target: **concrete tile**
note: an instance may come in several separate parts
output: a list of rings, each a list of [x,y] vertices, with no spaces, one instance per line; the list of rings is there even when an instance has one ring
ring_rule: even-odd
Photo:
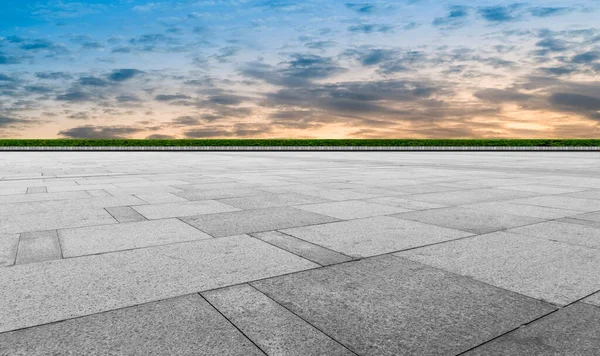
[[[219,199],[242,197],[253,196],[264,194],[264,192],[260,190],[252,188],[233,188],[229,189],[223,189],[201,190],[186,190],[173,193],[178,196],[185,199],[194,201],[198,200]]]
[[[102,189],[97,189],[93,190],[86,190],[87,193],[92,197],[111,197],[112,195],[106,191]]]
[[[569,197],[564,195],[558,196],[543,196],[512,200],[514,203],[530,205],[551,207],[555,208],[575,210],[587,212],[591,212],[600,210],[600,201],[591,199],[585,199]]]
[[[541,319],[479,347],[465,354],[465,356],[525,355],[534,356],[595,355],[600,354],[600,314],[600,308],[593,307],[582,303],[576,303],[549,315]]]
[[[446,205],[428,203],[410,200],[399,197],[379,197],[381,198],[368,199],[367,202],[369,202],[388,205],[406,209],[409,210],[423,210],[439,208],[446,207]]]
[[[565,243],[600,249],[600,227],[593,227],[554,221],[550,221],[537,224],[510,229],[509,232],[536,237],[553,241],[559,241]]]
[[[87,198],[83,199],[77,199],[65,201],[48,201],[26,202],[11,204],[0,204],[0,216],[20,215],[42,213],[48,213],[64,211],[101,210],[106,207],[123,206],[146,204],[145,202],[133,196],[101,197],[90,197],[86,192]],[[82,191],[81,193],[86,193]]]
[[[121,188],[151,187],[160,186],[172,186],[176,185],[187,184],[187,182],[180,180],[174,180],[152,181],[145,180],[143,181],[128,182],[118,183],[120,182],[113,183],[116,187]]]
[[[455,186],[438,185],[429,183],[429,184],[404,185],[392,187],[388,187],[388,188],[397,190],[404,193],[409,194],[419,194],[428,193],[443,192],[454,191],[464,189],[470,189],[474,188],[467,185],[461,185],[460,188]]]
[[[191,355],[231,355],[265,355],[248,340],[198,294],[184,296],[64,321],[17,331],[0,334],[0,349],[6,355],[21,356],[52,355]]]
[[[211,239],[140,249],[46,262],[42,264],[30,264],[0,269],[0,285],[12,287],[0,289],[0,316],[0,332],[8,331],[106,311],[255,280],[313,268],[318,265],[248,236],[233,236],[217,239]]]
[[[141,215],[130,207],[124,206],[126,207],[113,207],[105,208],[117,221],[121,223],[134,222],[144,221],[147,219]]]
[[[150,204],[160,204],[164,203],[183,202],[187,201],[187,200],[172,193],[168,192],[157,192],[155,193],[144,193],[136,194],[135,196],[144,201]]]
[[[96,225],[113,224],[118,222],[106,211],[98,208],[96,209],[72,209],[38,213],[34,213],[18,215],[0,216],[0,233],[16,233],[47,230]]]
[[[365,199],[377,197],[380,195],[376,194],[370,194],[353,192],[347,189],[332,189],[318,188],[310,185],[298,184],[293,185],[268,187],[262,187],[259,189],[274,193],[294,193],[312,196],[329,200],[336,201],[348,200]]]
[[[564,194],[570,197],[577,198],[587,199],[600,200],[600,191],[599,189],[596,189],[592,190],[587,190],[568,194]]]
[[[111,194],[115,196],[126,195],[126,196],[131,195],[135,195],[148,193],[169,192],[178,192],[181,190],[170,186],[143,186],[141,187],[114,188],[106,188],[105,190]]]
[[[600,222],[600,211],[596,212],[581,214],[573,216],[570,216],[574,219],[591,221],[596,222]]]
[[[577,188],[539,184],[533,184],[529,185],[522,185],[504,186],[498,187],[504,189],[525,191],[543,194],[561,194],[577,192],[583,190],[583,188]]]
[[[466,278],[394,256],[382,256],[250,283],[255,287],[322,331],[358,354],[365,355],[450,355],[459,353],[554,310],[550,305]]]
[[[367,257],[455,239],[472,235],[471,233],[443,228],[426,224],[389,217],[374,217],[363,219],[287,229],[281,231],[301,239],[353,257]]]
[[[600,291],[596,293],[584,299],[583,298],[583,302],[589,304],[589,305],[593,305],[599,307],[600,307]]]
[[[34,187],[28,187],[26,193],[27,194],[35,194],[44,193],[48,193],[46,186],[38,186]]]
[[[269,356],[342,355],[355,355],[338,343],[251,286],[245,284],[202,293],[205,298]]]
[[[0,204],[11,204],[25,202],[47,201],[54,200],[63,200],[85,198],[91,197],[84,191],[76,191],[74,192],[64,192],[41,194],[33,194],[11,195],[0,195]]]
[[[346,220],[393,214],[409,211],[411,211],[406,209],[362,201],[356,200],[358,201],[349,201],[335,202],[316,204],[304,205],[296,206],[296,208],[337,218]]]
[[[137,222],[59,230],[59,236],[63,252],[65,258],[146,247],[184,242],[211,238],[211,236],[177,219],[163,219],[165,220]]]
[[[16,264],[18,265],[48,261],[54,260],[58,260],[62,258],[61,247],[58,238],[56,230],[50,230],[46,231],[26,232],[20,235],[18,250],[16,258]]]
[[[462,191],[443,192],[422,194],[417,194],[402,196],[406,199],[445,205],[460,205],[494,201],[500,201],[533,196],[538,194],[534,193],[502,189],[488,188],[490,189],[477,189]]]
[[[0,234],[0,267],[2,267],[14,265],[19,241],[19,234]]]
[[[236,182],[216,182],[214,183],[188,184],[176,185],[172,186],[178,189],[186,191],[190,190],[195,191],[202,191],[219,190],[242,189],[248,189],[248,185]]]
[[[261,194],[252,196],[233,198],[218,200],[221,202],[244,210],[259,209],[275,207],[294,206],[303,204],[327,202],[328,200],[311,196],[293,193],[282,193],[284,194],[266,193],[262,192]]]
[[[600,228],[600,221],[587,220],[568,217],[569,218],[563,218],[554,220],[554,221],[572,224],[587,226],[598,228]]]
[[[511,233],[497,232],[399,253],[397,255],[480,280],[493,285],[556,304],[566,305],[600,289],[600,280],[597,275],[600,268],[600,250],[592,249]]]
[[[541,219],[502,213],[454,207],[421,211],[417,211],[392,215],[395,217],[402,219],[420,222],[453,229],[470,232],[477,234],[487,233],[495,231],[504,230],[512,227],[526,225],[544,221]]]
[[[285,207],[281,208],[273,208],[249,210],[216,214],[185,217],[181,219],[213,236],[218,237],[227,236],[245,233],[251,233],[283,229],[292,227],[319,224],[336,221],[337,219],[293,208]]]
[[[342,254],[305,241],[289,235],[287,235],[277,231],[271,231],[267,232],[250,234],[254,237],[302,257],[316,263],[324,266],[351,261],[352,258]]]
[[[96,190],[113,189],[117,188],[113,185],[109,184],[89,184],[85,185],[76,185],[56,186],[52,186],[48,187],[48,192],[58,192],[75,191],[79,191],[83,190],[88,191]]]
[[[16,187],[12,188],[0,188],[0,195],[8,195],[25,194],[26,192],[26,188],[24,187]]]
[[[554,208],[539,206],[519,204],[515,203],[501,201],[499,202],[493,202],[463,205],[460,207],[464,208],[497,213],[501,213],[545,219],[555,219],[573,215],[576,215],[582,213],[580,211]]]
[[[160,219],[185,216],[220,213],[224,212],[237,211],[239,209],[211,200],[184,202],[147,205],[141,205],[132,207],[139,213],[149,219]]]

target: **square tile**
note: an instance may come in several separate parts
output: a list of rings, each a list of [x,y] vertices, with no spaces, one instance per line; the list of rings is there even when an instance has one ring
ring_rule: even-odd
[[[240,210],[239,209],[211,200],[184,202],[134,206],[133,209],[148,219],[163,219],[167,218],[206,214],[210,214],[234,211]]]
[[[230,205],[243,210],[259,209],[275,207],[292,206],[304,204],[327,202],[328,200],[307,195],[292,193],[281,193],[283,194],[268,193],[264,193],[252,196],[224,199],[220,199],[219,201],[225,204]]]
[[[19,241],[19,234],[0,234],[0,267],[2,267],[14,265]]]
[[[553,241],[559,241],[565,243],[600,249],[600,227],[595,227],[556,221],[550,221],[537,224],[510,229],[509,232],[536,237]]]

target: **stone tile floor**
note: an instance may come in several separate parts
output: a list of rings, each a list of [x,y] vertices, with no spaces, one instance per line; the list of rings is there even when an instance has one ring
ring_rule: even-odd
[[[553,152],[406,152],[293,152],[69,152],[28,153],[0,152],[0,355],[503,355],[600,355],[600,157],[599,153]]]

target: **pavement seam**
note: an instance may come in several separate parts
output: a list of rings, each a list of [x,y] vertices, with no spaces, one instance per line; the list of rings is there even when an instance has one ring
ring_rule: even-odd
[[[358,354],[347,346],[333,337],[322,330],[322,329],[311,323],[307,320],[288,308],[277,301],[267,294],[262,291],[251,283],[254,283],[249,281],[248,285],[284,309],[290,313],[306,323],[341,346],[353,354],[358,356]]]
[[[250,342],[259,350],[266,356],[268,356],[268,354],[245,333],[234,323],[226,316],[215,306],[206,298],[199,292],[197,294],[203,299],[218,313],[231,325],[239,332]]]

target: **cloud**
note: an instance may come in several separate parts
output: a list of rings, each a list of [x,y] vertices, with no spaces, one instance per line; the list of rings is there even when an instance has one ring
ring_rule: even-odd
[[[353,25],[348,27],[348,31],[354,33],[361,33],[365,34],[378,33],[388,33],[393,31],[393,26],[385,24],[361,24],[357,25]]]
[[[79,85],[86,86],[104,87],[110,85],[110,83],[102,79],[94,77],[88,77],[90,76],[86,77],[81,77],[78,82]]]
[[[335,47],[337,43],[334,41],[316,41],[312,42],[309,42],[305,43],[305,47],[312,49],[324,49],[331,48]]]
[[[435,18],[432,24],[437,27],[445,29],[454,29],[462,27],[466,25],[469,14],[470,9],[466,6],[452,6],[448,15],[444,17],[439,17]]]
[[[242,103],[246,98],[241,96],[233,95],[217,95],[209,97],[208,101],[215,104],[222,105],[238,105]]]
[[[583,64],[587,64],[600,60],[600,51],[589,51],[587,52],[581,53],[572,57],[571,61],[572,63]]]
[[[477,8],[478,14],[485,20],[492,23],[499,24],[499,23],[512,22],[521,19],[521,11],[525,5],[521,3],[514,3],[514,4],[503,6],[505,5],[489,6],[481,7]]]
[[[25,90],[31,93],[40,94],[45,94],[49,93],[54,92],[54,88],[44,85],[28,85],[24,87]]]
[[[366,3],[346,3],[345,5],[347,8],[360,14],[370,14],[374,13],[375,9],[375,5]]]
[[[202,138],[223,137],[230,137],[234,134],[226,129],[195,129],[193,130],[184,131],[184,135],[189,138]]]
[[[571,12],[575,9],[567,7],[534,7],[529,9],[530,14],[535,17],[539,17],[543,18],[552,16],[561,15]]]
[[[160,134],[153,134],[148,136],[147,135],[146,139],[166,140],[175,139],[177,138],[175,136]]]
[[[490,89],[485,89],[475,92],[474,95],[478,99],[493,103],[521,102],[525,102],[534,98],[534,96],[528,94],[522,93],[516,90],[512,89],[498,89],[488,88]]]
[[[22,59],[22,57],[8,55],[4,55],[1,51],[0,53],[0,65],[6,65],[17,64],[21,63]]]
[[[202,118],[187,115],[185,116],[181,116],[171,120],[172,126],[176,127],[195,126],[202,124],[205,121],[201,119]]]
[[[564,93],[560,92],[558,93],[553,93],[549,98],[549,102],[552,104],[560,107],[574,109],[580,111],[600,111],[600,97],[594,97],[586,95],[577,94],[571,93]],[[600,118],[600,113],[597,113],[599,120]]]
[[[138,128],[123,126],[97,126],[87,125],[72,128],[58,132],[58,135],[71,138],[91,138],[95,139],[110,138],[126,138],[133,134],[143,131],[142,129]]]
[[[131,79],[134,77],[143,73],[144,72],[136,69],[116,69],[118,70],[113,70],[111,74],[109,74],[108,79],[113,80],[111,81],[122,82]]]
[[[0,127],[5,128],[12,128],[18,125],[19,124],[24,124],[29,123],[29,121],[21,119],[11,118],[13,117],[0,116]]]
[[[92,98],[88,93],[80,91],[72,91],[56,96],[56,100],[62,101],[73,102],[83,102],[92,100]]]
[[[556,75],[558,76],[571,74],[578,71],[577,70],[577,69],[572,67],[566,66],[560,66],[558,67],[543,67],[538,69],[544,73],[550,75]]]
[[[187,95],[183,94],[161,94],[154,97],[155,101],[171,101],[176,100],[191,99],[191,97]]]
[[[35,73],[35,76],[40,79],[56,80],[63,79],[71,79],[72,77],[73,76],[69,73],[65,72],[39,72]]]
[[[123,103],[139,102],[141,101],[137,96],[129,94],[123,94],[125,95],[120,95],[115,98],[118,102]]]

